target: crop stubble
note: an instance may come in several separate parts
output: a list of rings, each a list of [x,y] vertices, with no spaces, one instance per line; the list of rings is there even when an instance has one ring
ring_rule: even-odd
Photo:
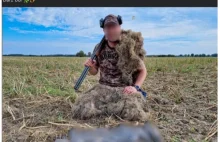
[[[57,135],[66,133],[69,128],[76,127],[90,128],[103,127],[112,127],[122,122],[127,122],[118,116],[109,116],[96,119],[92,119],[88,121],[82,120],[72,120],[71,111],[72,104],[79,93],[74,91],[73,86],[83,70],[83,63],[86,58],[25,57],[3,57],[3,141],[7,142],[12,141],[52,141]],[[148,114],[148,119],[156,124],[159,128],[166,141],[176,142],[183,141],[214,141],[217,136],[217,58],[146,58],[145,62],[148,72],[148,76],[144,83],[143,88],[148,94],[147,104]],[[98,80],[98,76],[87,76],[80,89],[82,92],[87,90],[93,86]],[[145,122],[129,122],[136,124],[141,124]]]

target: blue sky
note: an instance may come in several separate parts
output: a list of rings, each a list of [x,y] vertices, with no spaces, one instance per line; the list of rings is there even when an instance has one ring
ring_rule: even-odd
[[[157,54],[173,54],[177,55],[182,54],[201,54],[203,53],[208,54],[217,53],[217,8],[155,8],[62,8],[3,8],[3,54],[34,54],[38,55],[51,54],[74,54],[79,51],[82,50],[87,53],[92,51],[94,47],[101,39],[103,35],[103,31],[99,26],[99,19],[104,17],[109,14],[121,15],[123,19],[123,23],[122,28],[142,32],[144,39],[144,47],[148,55]]]

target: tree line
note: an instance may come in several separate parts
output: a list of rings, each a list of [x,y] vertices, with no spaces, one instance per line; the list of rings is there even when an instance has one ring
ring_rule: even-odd
[[[218,57],[218,54],[216,53],[212,54],[186,54],[174,55],[170,54],[166,55],[148,55],[148,57]]]
[[[6,54],[2,56],[23,56],[38,57],[89,57],[91,56],[91,52],[88,52],[88,54],[84,53],[84,51],[80,50],[82,51],[80,51],[75,54],[58,54],[42,55],[32,55],[16,54]],[[218,57],[218,54],[216,53],[212,54],[186,54],[174,55],[170,54],[166,55],[147,55],[147,57]]]
[[[91,56],[91,52],[87,52],[89,53],[87,54],[82,51],[80,51],[75,54],[55,54],[41,55],[36,55],[28,54],[30,55],[20,54],[5,54],[2,56],[23,56],[38,57],[90,57]]]

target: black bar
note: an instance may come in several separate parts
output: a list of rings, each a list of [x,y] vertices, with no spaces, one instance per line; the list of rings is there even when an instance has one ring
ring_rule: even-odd
[[[24,0],[2,0],[2,6],[5,7],[217,7],[217,0],[33,0],[29,0],[29,2],[24,4]],[[12,2],[6,2],[8,1],[14,1]],[[20,1],[22,2],[17,2]]]

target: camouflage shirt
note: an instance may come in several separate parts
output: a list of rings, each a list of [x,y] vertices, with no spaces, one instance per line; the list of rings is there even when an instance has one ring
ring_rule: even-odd
[[[100,76],[99,83],[102,84],[114,87],[119,87],[128,86],[122,80],[122,73],[117,66],[118,56],[118,55],[114,47],[111,47],[106,43],[100,53],[97,59],[97,65],[99,68],[100,72]]]

